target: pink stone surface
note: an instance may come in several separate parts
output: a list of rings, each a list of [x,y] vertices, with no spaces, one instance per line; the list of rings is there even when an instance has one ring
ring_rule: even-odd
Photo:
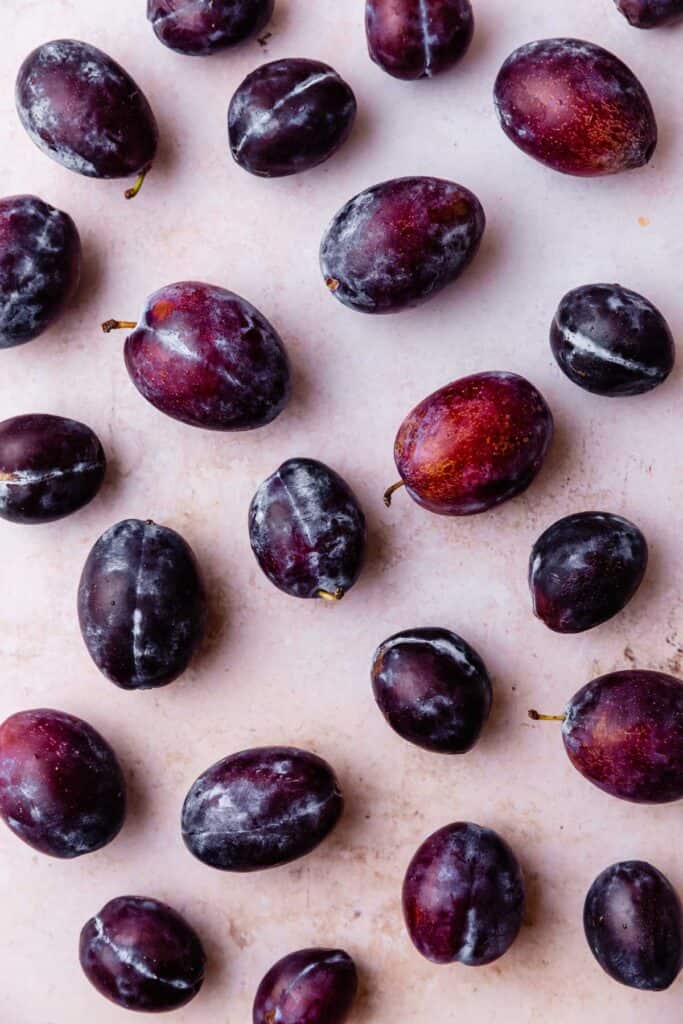
[[[342,945],[358,959],[363,988],[353,1019],[357,1024],[411,1022],[674,1024],[680,1020],[681,983],[654,997],[617,986],[596,965],[582,936],[583,895],[598,872],[617,859],[650,859],[683,892],[680,805],[641,808],[609,799],[580,778],[564,755],[558,727],[528,722],[529,706],[555,712],[591,676],[631,665],[683,672],[680,517],[683,494],[680,369],[653,395],[611,401],[582,392],[563,377],[551,357],[546,335],[557,301],[572,286],[615,280],[652,298],[682,339],[680,199],[683,159],[680,113],[683,28],[643,33],[630,28],[609,1],[477,0],[474,45],[460,67],[436,80],[407,84],[385,76],[365,55],[362,1],[278,0],[271,39],[206,59],[182,58],[159,45],[145,19],[143,0],[4,0],[0,6],[0,194],[32,192],[73,214],[82,233],[86,271],[77,300],[55,329],[29,345],[0,353],[0,416],[47,411],[84,420],[98,432],[111,459],[107,485],[89,508],[57,524],[32,528],[0,523],[2,569],[0,718],[28,707],[53,706],[85,717],[111,740],[125,767],[132,797],[127,825],[112,846],[73,862],[50,861],[0,829],[0,1019],[8,1024],[114,1024],[130,1018],[92,990],[77,964],[77,940],[81,924],[113,896],[130,893],[161,897],[186,915],[205,940],[211,964],[200,997],[172,1018],[180,1024],[244,1024],[260,977],[276,958],[303,945]],[[242,293],[272,319],[292,352],[296,391],[289,410],[265,430],[239,435],[205,433],[167,419],[142,400],[126,377],[120,335],[103,336],[97,325],[110,316],[135,319],[149,291],[183,277],[207,280]],[[388,511],[381,492],[395,477],[391,443],[405,412],[428,393],[457,376],[492,369],[519,371],[541,388],[557,417],[557,439],[544,470],[528,494],[481,518],[449,519],[429,515],[400,493]],[[151,517],[180,531],[192,544],[205,570],[213,607],[211,638],[203,655],[181,680],[160,692],[122,693],[98,674],[81,641],[74,607],[79,574],[90,545],[105,528],[125,516]],[[551,34],[585,37],[615,51],[641,76],[657,112],[662,141],[650,167],[619,177],[586,181],[556,175],[517,152],[497,125],[490,95],[497,68],[514,46]],[[351,195],[378,181],[407,173],[451,177],[479,194],[490,222],[480,256],[460,282],[417,311],[380,319],[353,314],[327,296],[316,265],[319,240],[330,217]],[[185,792],[200,771],[218,758],[253,744],[306,746],[333,762],[346,793],[349,809],[335,834],[310,857],[287,867],[247,877],[214,872],[193,859],[180,841],[179,814]],[[24,134],[13,107],[13,81],[19,63],[34,45],[64,35],[86,39],[122,62],[147,93],[160,122],[161,158],[136,201],[123,201],[123,184],[78,178],[41,155]],[[400,884],[410,856],[428,833],[456,818],[493,826],[515,847],[527,874],[529,897],[526,925],[508,956],[487,968],[436,967],[422,960],[409,943],[400,915]],[[285,457],[319,457],[344,474],[362,500],[370,522],[370,558],[359,584],[339,607],[287,598],[262,576],[249,549],[245,515],[254,489]],[[353,137],[337,156],[311,173],[274,182],[249,177],[230,160],[225,112],[233,89],[259,62],[286,56],[316,57],[333,64],[356,90],[360,111]],[[481,652],[495,680],[494,712],[481,742],[468,756],[449,759],[410,747],[391,732],[373,704],[368,671],[374,647],[398,628],[436,624],[457,630]],[[637,597],[618,618],[583,636],[557,636],[533,619],[526,584],[528,551],[541,530],[563,514],[595,508],[623,514],[642,526],[652,546],[651,568]]]

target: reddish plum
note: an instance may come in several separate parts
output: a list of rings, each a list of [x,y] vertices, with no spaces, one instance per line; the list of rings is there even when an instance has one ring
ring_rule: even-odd
[[[627,19],[632,26],[643,29],[648,29],[673,23],[683,18],[683,0],[614,0],[618,9]]]
[[[399,79],[410,80],[433,76],[453,66],[464,56],[471,42],[474,29],[474,19],[470,0],[366,0],[366,33],[370,57],[387,73]]]
[[[344,950],[314,948],[301,950],[283,957],[266,974],[258,988],[253,1009],[253,1024],[320,1024],[343,1024],[348,1018],[357,992],[358,982],[355,964]]]
[[[205,56],[240,43],[262,30],[273,15],[274,0],[147,0],[147,16],[158,39],[166,46],[179,53],[192,56]]]
[[[58,858],[73,858],[98,850],[115,838],[123,824],[126,807],[125,784],[121,769],[113,750],[100,734],[85,721],[63,712],[46,708],[15,713],[0,726],[0,816],[16,836],[41,853]]]

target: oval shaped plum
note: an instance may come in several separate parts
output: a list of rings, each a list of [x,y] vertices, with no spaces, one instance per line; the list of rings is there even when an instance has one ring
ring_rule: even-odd
[[[410,80],[433,76],[455,65],[468,50],[474,32],[474,21],[471,3],[467,0],[366,0],[366,35],[371,59],[390,75],[399,79]]]
[[[176,52],[192,56],[206,56],[223,49],[234,46],[255,35],[263,29],[271,18],[274,8],[274,0],[212,0],[208,3],[204,0],[147,0],[147,16],[159,41]]]
[[[343,1024],[348,1018],[357,992],[358,982],[356,967],[351,957],[344,950],[315,948],[299,950],[282,958],[265,975],[258,988],[253,1006],[253,1024],[271,1024],[276,1021],[280,1024]]]
[[[632,26],[642,29],[649,29],[664,25],[671,24],[683,18],[683,0],[614,0],[618,9],[626,18]]]

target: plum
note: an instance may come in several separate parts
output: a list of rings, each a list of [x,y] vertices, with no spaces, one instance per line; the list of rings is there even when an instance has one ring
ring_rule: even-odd
[[[266,973],[257,990],[253,1010],[253,1024],[343,1024],[348,1019],[358,986],[357,971],[352,959],[344,950],[336,949],[313,948],[300,950],[283,957]]]
[[[231,100],[228,112],[228,134],[231,153],[236,162],[250,173],[265,177],[282,177],[310,169],[325,161],[337,151],[349,136],[356,114],[356,101],[353,91],[332,67],[319,61],[291,58],[268,63],[251,72],[237,89]]]
[[[99,439],[89,427],[77,421],[49,414],[29,414],[11,418],[0,423],[0,517],[15,523],[32,524],[50,522],[75,512],[93,499],[101,487],[106,472],[106,458]]]
[[[226,871],[248,872],[281,865],[308,854],[323,841],[335,826],[343,811],[343,798],[332,768],[321,758],[309,752],[289,747],[263,747],[242,751],[225,758],[207,769],[190,788],[183,805],[181,826],[184,842],[191,853],[206,865]]]
[[[121,1008],[135,1011],[154,1012],[170,1011],[182,1007],[198,994],[204,979],[206,959],[200,938],[183,917],[169,906],[155,899],[137,896],[122,896],[109,901],[81,930],[79,945],[79,959],[85,975],[99,993]]]
[[[70,216],[32,195],[18,195],[0,199],[0,349],[21,345],[39,336],[57,320],[77,291],[81,272],[81,242],[76,226]]]
[[[475,650],[454,632],[440,628],[416,628],[395,634],[381,644],[374,655],[371,676],[375,699],[388,724],[403,738],[427,750],[448,754],[465,753],[475,744],[488,717],[492,701],[491,684],[485,665]]]
[[[62,39],[43,44],[30,53],[19,70],[16,85],[16,106],[22,124],[32,140],[40,150],[68,169],[89,177],[112,179],[139,175],[136,184],[126,192],[126,198],[133,198],[139,190],[156,154],[159,130],[147,99],[128,73],[109,56],[90,44],[74,40]]]
[[[321,598],[340,601],[357,580],[363,565],[366,540],[366,521],[357,499],[346,482],[329,467],[313,459],[296,458],[288,460],[259,486],[249,508],[249,535],[252,549],[262,570],[271,582],[286,593],[299,598]]]
[[[196,427],[213,430],[246,430],[264,426],[277,417],[287,404],[291,389],[289,359],[277,332],[261,313],[243,298],[222,288],[198,282],[187,281],[168,285],[148,297],[139,322],[108,320],[101,326],[105,333],[118,328],[133,329],[126,339],[124,353],[126,368],[136,388],[153,406],[172,418]]]
[[[178,677],[187,667],[203,638],[206,611],[204,591],[197,563],[191,548],[177,532],[150,521],[130,519],[118,523],[105,532],[94,545],[85,563],[78,588],[78,614],[83,640],[96,665],[107,678],[123,689],[147,689],[166,685]]]
[[[366,34],[370,56],[375,63],[392,76],[404,80],[414,80],[435,75],[455,65],[464,55],[470,46],[474,29],[474,19],[470,0],[366,0]]]
[[[408,868],[403,885],[403,907],[406,924],[412,941],[419,952],[427,959],[438,964],[458,962],[467,966],[483,966],[501,957],[515,941],[522,923],[525,901],[523,876],[515,855],[502,838],[492,830],[469,822],[456,822],[442,828],[427,838],[417,851]]]
[[[452,382],[426,398],[407,415],[395,438],[394,457],[401,480],[385,492],[385,504],[389,506],[393,491],[404,485],[415,502],[432,512],[444,515],[468,515],[482,512],[518,495],[528,487],[539,472],[553,436],[553,417],[540,392],[522,376],[504,372],[478,373]]]
[[[393,313],[419,305],[457,279],[476,255],[485,227],[485,212],[476,196],[462,185],[431,177],[407,177],[383,182],[358,194],[336,213],[323,238],[320,251],[320,266],[328,290],[343,304],[357,311],[375,314]]]
[[[496,79],[494,94],[496,109],[503,131],[525,154],[562,173],[586,177],[610,174],[641,167],[649,162],[657,144],[657,126],[650,102],[644,88],[629,68],[614,55],[593,43],[571,38],[556,38],[536,41],[520,47],[506,59]]]
[[[16,836],[39,852],[58,858],[73,858],[96,851],[113,840],[123,826],[126,808],[126,793],[123,775],[114,751],[99,733],[85,721],[61,711],[48,709],[36,709],[19,712],[9,717],[0,727],[0,816]]]
[[[147,0],[147,18],[151,23],[156,37],[166,46],[179,53],[192,56],[205,56],[226,48],[234,46],[255,35],[264,28],[271,17],[274,9],[274,0]]]
[[[627,19],[632,26],[643,29],[648,29],[673,23],[683,18],[683,0],[614,0],[618,9]]]
[[[578,633],[592,628],[610,619],[625,607],[640,586],[647,566],[648,548],[642,532],[631,522],[614,514],[602,512],[584,512],[565,517],[548,528],[534,544],[529,563],[529,580],[534,612],[550,629],[562,633]]]

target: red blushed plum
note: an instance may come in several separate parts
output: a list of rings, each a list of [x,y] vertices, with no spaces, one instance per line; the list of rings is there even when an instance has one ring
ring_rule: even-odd
[[[157,409],[177,420],[203,429],[230,431],[253,429],[269,424],[286,406],[291,390],[289,360],[279,336],[263,315],[244,299],[222,288],[198,282],[182,282],[166,286],[149,296],[138,323],[110,320],[101,326],[105,332],[120,328],[135,328],[126,339],[124,354],[127,370],[138,391]]]
[[[87,978],[100,994],[124,1009],[146,1012],[160,1012],[173,1010],[183,1006],[198,994],[204,979],[206,958],[199,936],[180,914],[162,902],[137,896],[124,896],[112,900],[84,925],[80,935],[79,954],[81,966]]]
[[[81,245],[78,231],[71,217],[30,194],[0,199],[0,349],[21,345],[37,337],[55,322],[76,293],[81,273]]]
[[[648,547],[642,532],[632,523],[622,517],[602,512],[583,512],[563,518],[548,528],[533,546],[529,566],[529,583],[535,615],[551,629],[560,633],[578,633],[592,628],[608,620],[622,610],[634,595],[643,579],[648,559]]]
[[[379,314],[396,312],[419,305],[457,279],[476,255],[485,227],[484,211],[477,197],[464,187],[449,181],[428,177],[408,177],[388,181],[370,188],[353,198],[336,214],[323,239],[320,252],[320,266],[327,288],[342,304],[361,312]]]
[[[253,174],[265,177],[282,177],[310,169],[327,160],[348,139],[356,114],[356,101],[353,91],[330,65],[307,59],[284,59],[265,64],[249,74],[236,91],[230,103],[228,114],[228,134],[232,156],[241,167]]]
[[[114,751],[98,732],[84,721],[61,711],[38,709],[15,713],[0,726],[0,816],[16,836],[41,853],[58,858],[73,858],[98,850],[114,839],[123,825],[126,807],[125,782]]]
[[[600,965],[610,977],[624,985],[640,990],[659,991],[666,989],[675,981],[681,969],[683,952],[681,904],[675,891],[666,877],[649,863],[638,861],[615,863],[597,877],[587,895],[584,907],[584,928],[589,947]]]
[[[559,38],[532,42],[515,50],[502,66],[495,84],[494,97],[499,120],[506,135],[528,155],[557,171],[578,176],[605,175],[640,167],[648,163],[656,148],[657,128],[653,110],[644,88],[627,66],[611,53],[592,43],[575,39]]]
[[[59,40],[42,44],[26,58],[19,71],[16,84],[16,105],[21,122],[32,140],[42,152],[72,171],[94,178],[121,178],[139,174],[138,182],[125,195],[130,199],[136,194],[155,157],[158,139],[157,125],[148,101],[128,73],[105,53],[87,43],[71,40]]]
[[[438,964],[458,962],[467,966],[483,966],[501,957],[515,941],[522,923],[525,901],[524,883],[520,867],[512,850],[493,830],[464,821],[448,825],[431,835],[420,847],[408,867],[403,886],[403,906],[406,925],[415,947],[427,959]]]
[[[156,36],[164,45],[181,54],[192,56],[206,56],[220,50],[234,46],[251,37],[264,28],[272,16],[275,0],[147,0],[147,15]]]
[[[475,744],[488,717],[492,701],[491,683],[483,662],[475,650],[456,634],[441,628],[418,628],[398,633],[383,642],[375,653],[371,676],[374,695],[380,710],[391,727],[403,738],[427,750],[447,754],[465,753]]]
[[[393,491],[404,485],[415,502],[432,512],[444,515],[465,515],[483,512],[523,492],[539,472],[553,436],[553,419],[545,400],[535,387],[524,378],[513,373],[489,372],[465,377],[446,386],[426,398],[408,415],[399,429],[395,442],[394,455],[401,481],[389,488],[385,495],[385,504],[389,505]]]
[[[99,440],[92,430],[81,422],[46,414],[30,414],[15,417],[0,423],[0,517],[15,523],[32,524],[50,522],[77,511],[94,498],[103,482],[106,468],[105,455]]]
[[[342,950],[313,948],[298,951],[282,958],[268,971],[258,988],[253,1009],[253,1024],[344,1024],[348,1019],[357,992],[358,982],[355,964],[349,955]]]
[[[366,33],[369,52],[373,61],[389,74],[399,79],[414,80],[435,75],[453,66],[464,56],[472,40],[474,25],[472,7],[469,0],[366,0]]]
[[[285,864],[309,853],[322,842],[335,826],[343,811],[343,798],[333,770],[324,760],[309,752],[288,747],[264,747],[239,752],[216,763],[200,776],[191,787],[184,802],[181,825],[184,842],[191,853],[208,866],[228,871],[248,872]]]
[[[249,514],[249,531],[251,547],[263,572],[273,584],[291,596],[340,601],[357,580],[363,565],[366,540],[366,520],[356,498],[348,485],[337,473],[315,459],[289,459],[259,487],[251,503]]]
[[[614,0],[618,9],[627,19],[632,26],[643,29],[648,29],[673,23],[683,18],[683,0]]]
[[[130,519],[118,523],[103,534],[92,548],[82,573],[78,591],[78,613],[82,636],[93,661],[106,677],[123,689],[147,689],[166,685],[178,677],[187,667],[202,640],[205,621],[205,595],[197,563],[191,548],[177,532],[149,521]]]

